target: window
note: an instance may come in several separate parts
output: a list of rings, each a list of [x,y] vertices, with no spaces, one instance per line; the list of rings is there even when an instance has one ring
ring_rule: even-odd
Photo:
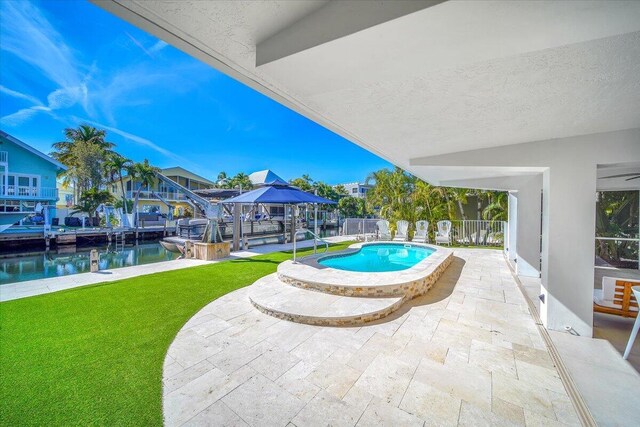
[[[355,187],[353,188],[352,189],[352,194],[356,194],[358,193],[358,189],[359,188]]]
[[[606,191],[597,193],[596,212],[595,246],[596,266],[602,266],[633,269],[639,269],[639,247],[640,241],[639,218],[639,191]]]
[[[284,206],[272,206],[270,207],[269,208],[269,214],[271,217],[275,217],[279,216],[283,217],[284,215]]]

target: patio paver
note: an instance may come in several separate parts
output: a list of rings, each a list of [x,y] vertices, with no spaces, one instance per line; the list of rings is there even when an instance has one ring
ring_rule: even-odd
[[[165,421],[168,425],[205,425],[300,426],[311,425],[499,425],[580,424],[534,321],[500,251],[455,249],[455,260],[429,293],[413,300],[385,319],[358,327],[329,327],[300,324],[274,318],[255,309],[249,301],[250,287],[233,292],[211,303],[194,316],[177,335],[165,360],[163,401]]]

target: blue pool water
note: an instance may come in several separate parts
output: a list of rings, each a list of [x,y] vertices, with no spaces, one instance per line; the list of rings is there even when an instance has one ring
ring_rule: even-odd
[[[328,267],[342,270],[364,272],[390,272],[404,270],[414,266],[435,252],[435,249],[428,248],[410,245],[381,243],[377,244],[365,245],[357,252],[347,255],[330,256],[323,258],[318,261],[321,265]]]

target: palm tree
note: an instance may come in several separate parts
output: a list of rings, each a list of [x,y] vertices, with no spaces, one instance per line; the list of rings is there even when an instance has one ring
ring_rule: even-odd
[[[138,206],[141,190],[150,188],[156,181],[156,173],[160,172],[160,168],[155,167],[149,164],[148,160],[144,159],[143,163],[136,163],[129,167],[128,171],[131,178],[132,182],[138,182],[139,184],[135,194],[133,209],[133,212],[135,216],[134,223],[137,227],[138,221]]]
[[[122,195],[124,213],[127,214],[127,201],[123,179],[123,170],[128,170],[132,163],[132,161],[114,152],[109,156],[104,164],[105,172],[108,179],[113,182],[118,178]]]
[[[219,187],[223,187],[227,184],[228,178],[227,173],[223,171],[221,171],[217,176],[216,185]]]
[[[250,190],[254,187],[248,175],[244,173],[240,172],[233,177],[229,182],[230,188],[239,188],[244,191],[246,190]]]
[[[491,220],[493,224],[493,222],[504,221],[508,221],[508,192],[488,192],[489,203],[483,210],[482,215],[483,219],[487,220]]]
[[[54,143],[52,146],[54,151],[50,155],[55,159],[68,167],[67,171],[62,173],[63,179],[63,184],[67,186],[73,183],[76,201],[79,192],[86,189],[86,180],[80,177],[81,173],[80,171],[86,169],[77,155],[79,146],[86,144],[91,144],[98,147],[105,157],[113,153],[112,148],[116,145],[106,140],[106,131],[97,129],[88,125],[80,125],[77,129],[71,128],[65,128],[64,133],[66,140]],[[96,183],[91,183],[92,186],[96,186]]]

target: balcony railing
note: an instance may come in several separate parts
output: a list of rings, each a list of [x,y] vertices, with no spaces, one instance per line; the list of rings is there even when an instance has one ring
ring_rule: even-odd
[[[57,188],[23,186],[8,185],[4,186],[0,186],[0,196],[4,197],[19,198],[30,199],[28,198],[43,199],[51,199],[49,200],[57,199],[58,193]]]
[[[8,152],[6,151],[0,151],[0,163],[8,163]]]
[[[183,201],[187,199],[184,194],[176,192],[140,191],[140,199],[157,199],[156,195],[157,195],[168,201]],[[136,191],[127,191],[126,194],[127,198],[131,199],[135,198]]]

